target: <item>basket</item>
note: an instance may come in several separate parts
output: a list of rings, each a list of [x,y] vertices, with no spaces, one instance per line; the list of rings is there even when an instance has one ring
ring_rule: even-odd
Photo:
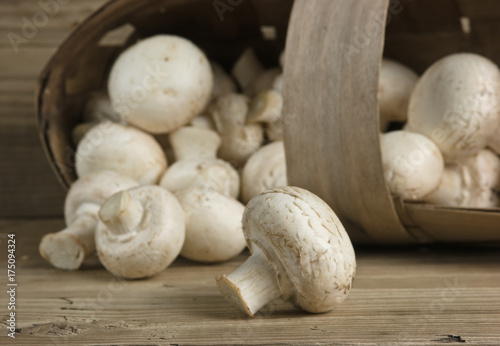
[[[112,0],[81,24],[61,45],[40,75],[36,101],[39,131],[46,154],[61,184],[67,188],[76,178],[74,163],[75,148],[71,140],[71,131],[80,121],[89,92],[105,88],[109,69],[120,52],[138,39],[160,33],[174,34],[186,37],[202,48],[210,58],[229,68],[247,47],[252,46],[265,66],[277,66],[279,54],[287,42],[285,77],[285,141],[290,184],[307,188],[327,201],[341,218],[354,241],[374,243],[459,242],[500,241],[500,210],[473,210],[441,207],[416,203],[406,203],[391,196],[384,180],[379,145],[377,103],[377,79],[385,40],[385,55],[409,66],[419,73],[440,57],[461,50],[480,53],[500,64],[500,49],[495,45],[500,29],[500,14],[493,0],[434,1],[372,0],[368,1],[324,0],[247,0]],[[464,18],[468,18],[472,31],[464,33]],[[262,32],[275,32],[271,39]],[[384,28],[387,15],[389,24]]]
[[[114,61],[122,51],[140,38],[162,33],[174,34],[188,38],[206,52],[208,57],[229,69],[248,47],[252,47],[263,65],[269,67],[278,66],[280,53],[284,50],[288,21],[293,4],[293,0],[150,0],[146,1],[128,0],[112,0],[79,25],[61,45],[46,66],[39,77],[36,102],[39,133],[46,155],[62,185],[67,188],[76,179],[75,166],[75,148],[71,140],[71,132],[75,125],[81,122],[84,106],[91,92],[105,89],[109,71]],[[265,33],[270,31],[273,33],[272,37]]]
[[[287,41],[284,89],[285,103],[285,138],[289,183],[306,188],[322,197],[348,225],[349,231],[354,240],[372,243],[458,242],[488,242],[500,240],[500,209],[483,210],[443,207],[420,203],[408,203],[392,197],[385,183],[380,152],[377,98],[378,78],[381,59],[383,55],[405,64],[419,73],[443,56],[461,51],[477,52],[500,64],[500,47],[496,38],[500,35],[500,13],[497,2],[485,0],[479,1],[393,0],[348,1],[342,0],[296,0],[291,17]]]

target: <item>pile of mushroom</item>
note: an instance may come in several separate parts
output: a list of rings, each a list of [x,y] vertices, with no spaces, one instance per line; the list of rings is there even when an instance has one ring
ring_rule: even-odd
[[[101,263],[113,274],[125,278],[141,278],[151,276],[166,268],[179,254],[191,260],[210,263],[229,260],[240,253],[246,246],[241,223],[245,205],[252,197],[271,187],[287,185],[283,142],[266,144],[281,138],[281,117],[283,101],[281,94],[281,68],[264,69],[252,50],[246,50],[235,64],[231,76],[217,63],[209,60],[195,44],[184,38],[171,35],[157,35],[137,42],[122,52],[111,68],[106,91],[96,91],[89,94],[87,103],[82,113],[82,122],[73,129],[72,137],[76,147],[76,171],[78,178],[68,193],[65,212],[68,228],[61,232],[45,236],[40,245],[40,254],[59,269],[78,269],[86,257],[97,251]]]
[[[429,67],[415,84],[413,75],[399,67],[382,64],[379,92],[380,115],[382,120],[387,119],[407,122],[403,130],[384,133],[381,137],[381,150],[386,181],[392,193],[406,200],[418,200],[445,206],[476,208],[500,208],[500,110],[500,70],[493,62],[477,54],[459,53],[442,58]],[[400,93],[390,92],[389,82],[401,85]],[[401,116],[393,117],[387,116],[398,112]]]

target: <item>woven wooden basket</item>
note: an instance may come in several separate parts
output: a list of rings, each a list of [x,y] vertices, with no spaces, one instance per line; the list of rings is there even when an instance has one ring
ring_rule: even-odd
[[[484,242],[500,240],[500,210],[474,210],[442,207],[416,203],[407,203],[393,198],[384,181],[379,142],[377,95],[379,69],[382,55],[403,63],[420,73],[441,57],[460,51],[477,52],[500,64],[500,46],[496,38],[500,36],[500,13],[497,1],[447,0],[393,0],[348,1],[342,0],[296,0],[288,32],[285,72],[286,127],[285,138],[289,179],[290,183],[307,188],[320,196],[348,223],[352,223],[349,229],[352,238],[367,242],[391,243],[430,242]]]
[[[341,217],[354,240],[375,243],[450,242],[479,242],[500,240],[500,210],[466,210],[403,202],[392,198],[384,182],[379,146],[377,102],[376,98],[378,74],[385,40],[385,54],[409,66],[420,73],[433,62],[444,55],[459,51],[479,52],[500,64],[500,50],[495,45],[500,29],[500,14],[493,0],[472,1],[432,0],[406,1],[373,0],[367,1],[323,0],[208,0],[112,0],[84,22],[66,39],[41,73],[37,94],[37,112],[40,135],[48,158],[62,184],[67,187],[75,180],[74,157],[75,149],[71,142],[71,129],[81,121],[82,111],[90,92],[105,88],[109,68],[119,53],[139,38],[161,33],[175,34],[189,38],[203,49],[211,59],[230,67],[247,47],[251,46],[265,65],[274,67],[284,46],[289,22],[285,75],[285,140],[290,184],[307,188],[325,199]],[[266,40],[262,33],[262,27],[275,28],[276,39]],[[465,34],[460,24],[460,17],[469,17],[472,32]],[[390,17],[389,26],[383,27],[388,13]]]

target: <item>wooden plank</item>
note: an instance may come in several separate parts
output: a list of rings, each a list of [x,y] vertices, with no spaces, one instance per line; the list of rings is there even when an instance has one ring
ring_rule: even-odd
[[[282,344],[309,345],[327,344],[370,345],[438,345],[460,339],[471,345],[492,345],[500,343],[500,254],[495,247],[454,247],[356,248],[358,268],[352,291],[347,300],[334,311],[317,315],[301,312],[288,303],[280,301],[268,305],[252,319],[246,318],[226,303],[218,291],[213,278],[218,274],[231,272],[247,257],[246,253],[231,261],[222,264],[205,265],[179,259],[167,270],[148,280],[121,281],[115,278],[99,265],[96,258],[89,259],[81,271],[65,272],[52,268],[40,258],[37,249],[41,235],[64,227],[61,219],[29,221],[0,221],[0,267],[6,267],[6,234],[14,232],[16,236],[17,280],[17,334],[15,342],[25,345],[55,344],[144,345],[187,344],[191,345]],[[7,297],[5,293],[0,295],[2,329],[5,333]],[[1,275],[0,285],[6,285],[6,275]],[[11,344],[4,334],[1,341]]]

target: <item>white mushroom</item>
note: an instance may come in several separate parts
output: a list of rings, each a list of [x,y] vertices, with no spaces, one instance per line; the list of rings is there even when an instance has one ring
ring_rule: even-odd
[[[241,177],[242,195],[242,201],[246,204],[254,197],[262,193],[267,189],[287,185],[287,180],[285,154],[285,150],[283,142],[279,141],[264,146],[252,155],[244,166]]]
[[[115,112],[113,108],[109,97],[106,92],[100,91],[91,94],[86,104],[83,117],[84,122],[97,122],[105,120],[109,120],[115,122],[120,122],[120,116]]]
[[[234,94],[230,94],[218,99],[210,110],[218,131],[221,135],[222,143],[218,153],[219,157],[238,167],[243,165],[250,156],[252,154],[261,147],[263,140],[263,130],[261,124],[246,124],[246,119],[248,111],[249,99],[243,95]]]
[[[211,97],[212,100],[226,95],[237,91],[237,87],[232,77],[224,70],[222,66],[215,62],[211,60],[211,64],[213,75],[213,87]]]
[[[240,187],[239,175],[231,165],[224,161],[216,158],[216,153],[220,143],[220,139],[216,132],[208,129],[189,127],[183,127],[170,134],[170,138],[175,154],[179,159],[172,165],[168,169],[160,181],[160,186],[174,193],[190,186],[199,186],[217,191],[225,195],[237,198],[239,194],[239,185]]]
[[[71,136],[73,144],[77,146],[86,134],[90,129],[98,124],[98,122],[93,121],[95,122],[84,122],[76,125],[73,129],[71,133]]]
[[[500,124],[497,130],[494,134],[490,140],[488,144],[489,148],[493,150],[496,154],[500,155]]]
[[[435,143],[426,137],[420,134],[403,131],[393,131],[381,135],[381,149],[384,172],[385,179],[391,192],[396,195],[406,200],[420,200],[425,196],[437,189],[444,171],[444,164],[442,156]]]
[[[272,86],[272,89],[282,94],[283,90],[283,74],[279,74],[275,79]]]
[[[243,94],[251,98],[266,90],[272,89],[276,78],[282,74],[281,68],[271,68],[273,69],[268,69],[259,74],[255,78],[247,87],[243,89]]]
[[[281,296],[309,312],[318,313],[331,310],[345,299],[351,288],[356,269],[355,254],[348,235],[340,221],[328,205],[315,195],[303,189],[292,187],[281,187],[267,191],[251,200],[246,209],[243,218],[243,231],[252,254],[249,259],[230,275],[223,275],[217,278],[217,283],[223,295],[242,312],[252,316],[267,303]]]
[[[185,238],[185,226],[183,212],[176,198],[169,192],[157,186],[144,186],[120,192],[112,196],[104,203],[99,211],[99,216],[102,221],[96,231],[95,239],[99,258],[106,269],[116,276],[129,279],[137,279],[155,275],[170,265],[179,254]]]
[[[418,80],[418,75],[407,67],[397,62],[387,59],[383,59],[381,66],[378,89],[378,102],[381,122],[391,122],[389,121],[403,122],[407,121],[408,105],[411,94]]]
[[[499,110],[500,78],[500,72],[497,66],[489,60],[479,55],[467,53],[460,53],[451,55],[441,59],[432,65],[419,80],[411,96],[409,107],[407,130],[423,134],[434,141],[441,151],[446,162],[453,162],[461,158],[473,156],[483,149],[492,137],[500,122]]]
[[[475,208],[491,208],[500,207],[500,158],[492,152],[488,150],[482,150],[476,156],[462,160],[446,168],[443,177],[437,190],[425,197],[425,201],[431,203],[445,206]]]
[[[151,135],[144,133],[137,129],[123,125],[106,121],[95,126],[89,131],[85,135],[78,145],[76,153],[76,170],[79,177],[103,170],[113,170],[136,180],[141,184],[155,184],[164,172],[167,166],[166,157],[161,147],[158,143]]]
[[[232,75],[238,83],[241,88],[244,89],[250,85],[256,78],[264,72],[264,68],[252,48],[247,48],[241,55],[235,63],[231,71]]]
[[[213,120],[210,115],[205,114],[201,114],[196,117],[190,122],[190,126],[215,130],[216,130],[215,124]]]
[[[266,125],[266,133],[268,138],[272,141],[283,141],[283,121],[282,116],[284,100],[280,92],[273,90],[267,90],[260,93],[254,98],[250,104],[247,120],[248,123],[262,123]]]
[[[239,202],[233,198],[224,195],[215,191],[198,186],[194,186],[180,191],[176,195],[185,213],[186,227],[186,238],[181,253],[182,256],[194,261],[205,262],[219,262],[228,260],[239,254],[246,246],[245,239],[242,231],[241,220],[244,210],[244,206]]]
[[[98,223],[98,211],[102,203],[110,196],[115,193],[138,185],[134,180],[112,171],[102,171],[85,176],[75,181],[69,190],[65,200],[64,213],[67,227],[62,231],[45,235],[42,239],[39,248],[40,255],[58,269],[72,270],[78,269],[86,258],[95,252],[94,234]]]
[[[191,42],[183,38],[169,35],[157,35],[143,40],[125,50],[115,62],[111,70],[108,84],[108,88],[113,107],[123,120],[151,133],[167,133],[188,123],[205,108],[211,96],[213,84],[213,78],[211,66],[203,52]]]

